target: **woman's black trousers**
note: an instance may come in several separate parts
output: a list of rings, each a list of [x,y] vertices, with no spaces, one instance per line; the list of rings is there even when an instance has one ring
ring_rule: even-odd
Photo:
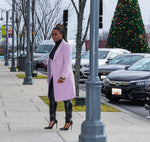
[[[55,100],[54,95],[53,82],[53,78],[52,78],[49,85],[49,94],[48,92],[50,102],[49,103],[49,109],[50,117],[50,121],[55,121],[56,120],[56,116],[57,102]],[[66,123],[71,121],[72,115],[72,104],[71,100],[67,100],[65,101],[64,102],[65,110],[65,114],[66,116],[65,117]]]

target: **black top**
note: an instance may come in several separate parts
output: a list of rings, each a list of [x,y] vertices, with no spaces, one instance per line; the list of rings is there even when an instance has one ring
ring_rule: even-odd
[[[56,51],[62,40],[63,39],[60,40],[56,42],[55,41],[55,45],[51,52],[50,51],[49,58],[51,58],[53,60],[54,55]]]

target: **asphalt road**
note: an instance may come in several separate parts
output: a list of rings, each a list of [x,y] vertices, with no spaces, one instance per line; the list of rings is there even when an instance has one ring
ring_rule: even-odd
[[[144,107],[144,103],[146,102],[142,101],[138,101],[124,100],[123,99],[117,102],[110,102],[107,98],[106,99],[102,93],[102,97],[101,98],[103,102],[107,102],[109,104],[114,104],[112,105],[117,106],[129,111],[139,115],[146,118],[148,115],[149,117],[149,113]],[[84,83],[80,83],[80,89],[83,89],[81,90],[86,91],[86,85]]]
[[[121,100],[117,102],[111,102],[106,98],[105,98],[102,93],[102,97],[101,99],[105,102],[109,103],[122,108],[134,113],[144,117],[146,118],[149,114],[147,110],[145,110],[144,105],[144,101],[135,101],[125,100]],[[86,85],[84,81],[86,80],[81,80],[80,83],[80,89],[84,91],[86,91]],[[46,75],[47,74],[45,70],[41,68],[37,70],[39,71],[39,72]]]
[[[110,102],[107,98],[103,97],[101,98],[108,103],[109,103],[122,108],[134,113],[144,117],[146,118],[149,114],[149,113],[144,107],[144,101],[138,101],[124,100],[123,99],[117,102]]]

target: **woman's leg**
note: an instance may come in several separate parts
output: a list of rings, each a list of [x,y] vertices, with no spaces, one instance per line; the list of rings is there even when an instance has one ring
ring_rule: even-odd
[[[52,77],[49,87],[49,101],[50,99],[49,106],[50,120],[51,121],[55,121],[56,119],[56,112],[57,106],[57,102],[55,102],[54,94],[53,85],[53,79]]]
[[[65,112],[66,116],[65,118],[66,122],[63,128],[60,128],[60,130],[68,130],[70,127],[70,125],[72,129],[72,125],[73,123],[71,119],[72,117],[72,104],[71,100],[66,100],[68,101],[64,101],[65,108]]]
[[[66,118],[65,116],[66,123],[67,123],[71,122],[72,114],[72,104],[71,100],[66,100],[68,101],[64,101],[65,109]]]

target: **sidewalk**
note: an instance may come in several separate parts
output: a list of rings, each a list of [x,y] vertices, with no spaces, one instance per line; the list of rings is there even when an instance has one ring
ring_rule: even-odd
[[[78,142],[78,137],[81,132],[81,124],[85,119],[85,112],[73,112],[73,122],[74,122],[72,130],[66,131],[60,131],[59,128],[64,126],[65,119],[64,121],[65,116],[64,112],[57,112],[58,128],[55,127],[51,130],[46,130],[42,128],[48,125],[49,115],[49,111],[48,107],[38,96],[47,96],[47,83],[46,79],[33,79],[33,85],[23,85],[23,80],[16,77],[17,72],[10,72],[10,69],[4,65],[3,59],[0,59],[0,142]],[[150,142],[150,120],[148,120],[132,113],[121,109],[122,112],[101,112],[101,118],[105,125],[105,132],[107,136],[107,142]],[[83,96],[85,92],[80,92]]]

